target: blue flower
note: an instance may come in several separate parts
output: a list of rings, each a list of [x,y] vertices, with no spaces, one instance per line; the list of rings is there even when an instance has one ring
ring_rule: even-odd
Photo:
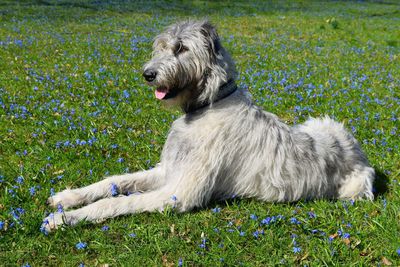
[[[118,148],[118,144],[113,144],[112,143],[111,148],[114,149]]]
[[[178,265],[179,267],[183,266],[183,262],[182,258],[179,258],[178,261]]]
[[[131,233],[127,235],[130,237],[134,237],[133,238],[137,236],[135,233]]]
[[[63,208],[62,204],[58,204],[57,206],[57,210],[59,213],[63,213],[64,211],[63,212]]]
[[[30,186],[29,191],[31,196],[34,196],[36,192],[36,190],[35,186],[31,187]]]
[[[118,188],[116,184],[115,183],[111,183],[111,192],[112,196],[117,196],[118,194]]]
[[[126,90],[123,91],[123,95],[125,98],[129,98],[130,96],[129,92]]]
[[[343,232],[340,230],[337,231],[338,236],[342,236]]]
[[[16,182],[19,184],[22,184],[24,180],[23,176],[19,176],[16,178]]]
[[[301,252],[301,248],[299,247],[293,247],[293,252],[296,254]]]
[[[346,239],[350,238],[350,234],[348,233],[344,233],[342,237],[342,238]]]
[[[221,208],[217,207],[210,210],[214,213],[219,213],[221,210]]]
[[[106,226],[103,226],[101,230],[104,231],[108,231],[110,229],[109,226],[105,225]]]
[[[257,220],[258,218],[255,214],[251,214],[250,217],[251,220]]]
[[[42,224],[40,228],[40,232],[43,234],[48,235],[48,231],[46,230],[46,226],[47,224],[48,226],[49,222],[47,219],[43,221]]]
[[[399,247],[396,251],[397,255],[400,256],[400,249]]]
[[[87,243],[83,242],[78,242],[75,246],[78,250],[82,250],[86,248],[87,247]]]
[[[261,224],[268,225],[271,223],[272,219],[269,217],[267,217],[261,221]]]
[[[264,231],[263,230],[259,231],[257,229],[254,233],[253,231],[253,235],[257,240],[260,234],[264,234]]]
[[[291,218],[290,219],[291,224],[297,224],[297,225],[302,223],[297,219],[298,218],[293,217]]]
[[[5,222],[1,221],[0,222],[0,230],[2,230],[4,228]]]
[[[206,238],[202,238],[201,245],[200,243],[199,247],[205,249],[207,248],[206,242],[207,244],[207,242]]]

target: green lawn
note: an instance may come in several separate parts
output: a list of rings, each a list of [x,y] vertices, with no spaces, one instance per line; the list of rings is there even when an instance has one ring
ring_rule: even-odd
[[[341,266],[400,265],[400,117],[400,4],[396,1],[336,1],[320,3],[310,1],[230,2],[226,1],[133,2],[121,0],[99,1],[58,0],[16,1],[1,0],[0,5],[0,266],[106,266],[200,266],[269,266],[276,265]],[[259,105],[291,124],[304,122],[309,116],[328,115],[340,121],[356,136],[377,172],[376,200],[372,202],[314,201],[285,204],[262,203],[254,200],[233,199],[223,203],[211,203],[208,207],[183,214],[168,210],[163,213],[141,214],[111,219],[99,224],[83,224],[46,235],[40,231],[41,220],[52,210],[44,204],[52,192],[87,185],[110,175],[150,168],[156,164],[171,122],[180,115],[179,111],[164,109],[141,77],[141,66],[150,58],[152,38],[166,26],[180,19],[208,17],[218,28],[223,45],[233,54],[239,73],[238,85],[249,89]]]

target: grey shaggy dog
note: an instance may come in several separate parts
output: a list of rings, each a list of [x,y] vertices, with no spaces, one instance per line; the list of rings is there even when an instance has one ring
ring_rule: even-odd
[[[335,198],[342,199],[373,199],[372,186],[375,174],[355,138],[344,129],[343,125],[328,118],[310,119],[303,124],[290,127],[279,120],[275,115],[262,110],[253,103],[249,93],[235,85],[236,70],[233,61],[221,44],[215,28],[207,21],[186,21],[169,27],[155,39],[153,57],[145,66],[143,75],[149,84],[155,87],[155,96],[164,102],[181,107],[185,114],[173,123],[163,150],[160,163],[150,170],[110,177],[89,186],[71,190],[67,189],[49,198],[48,202],[53,208],[60,204],[66,209],[83,205],[78,209],[52,214],[45,219],[43,226],[48,232],[62,224],[73,225],[83,220],[94,222],[121,215],[149,211],[163,210],[167,206],[172,206],[181,213],[205,205],[212,199],[225,199],[233,195],[273,202],[289,202],[301,199]],[[112,187],[120,193],[120,197],[112,197]]]

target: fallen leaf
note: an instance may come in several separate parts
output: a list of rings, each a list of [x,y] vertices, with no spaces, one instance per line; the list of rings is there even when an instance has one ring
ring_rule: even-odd
[[[173,262],[169,262],[166,255],[163,255],[162,258],[163,266],[171,267],[175,265],[174,264]]]
[[[330,236],[331,239],[334,239],[339,235],[336,233],[331,235]]]
[[[305,254],[301,259],[301,261],[305,260],[309,255],[308,251],[306,254],[305,252]]]
[[[63,169],[53,172],[53,175],[56,175],[64,173],[64,171],[66,170]]]
[[[393,263],[389,261],[386,257],[382,257],[382,263],[387,266],[391,266],[392,264]]]

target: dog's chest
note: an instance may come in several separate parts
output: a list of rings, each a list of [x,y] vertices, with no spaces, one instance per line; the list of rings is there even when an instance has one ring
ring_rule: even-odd
[[[187,160],[189,154],[199,154],[194,151],[208,151],[207,147],[211,146],[214,143],[221,137],[221,133],[223,133],[224,124],[223,120],[218,120],[209,116],[198,120],[186,121],[184,119],[180,119],[174,122],[172,126],[163,150],[163,158],[170,160]]]

